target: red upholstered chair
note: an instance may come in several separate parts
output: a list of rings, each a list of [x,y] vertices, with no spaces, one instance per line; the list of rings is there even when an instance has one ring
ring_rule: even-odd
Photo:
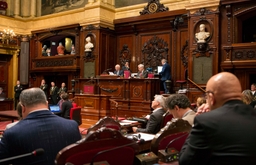
[[[105,128],[101,128],[96,131],[92,131],[83,139],[62,149],[58,154],[55,161],[56,165],[64,165],[67,163],[71,163],[75,165],[83,165],[87,163],[95,162],[106,161],[111,165],[132,165],[134,160],[135,155],[138,153],[139,146],[134,141],[125,137],[118,131],[113,129]]]
[[[170,120],[171,122],[171,120],[173,117],[173,115],[168,112],[170,111],[167,111],[163,116],[162,124],[160,125],[162,125],[161,128],[163,128]]]
[[[121,131],[121,127],[120,123],[113,119],[114,118],[108,117],[107,116],[101,119],[94,125],[90,127],[87,131],[88,134],[91,131],[95,131],[103,127],[110,128],[120,131]]]
[[[70,119],[75,120],[78,124],[79,125],[83,124],[82,123],[81,112],[81,107],[74,107],[70,109]]]
[[[160,130],[156,135],[154,139],[152,140],[151,145],[151,151],[155,153],[157,156],[159,150],[165,149],[169,142],[175,138],[181,136],[185,133],[191,132],[190,131],[192,127],[188,122],[182,119],[174,119],[174,118],[169,122],[167,123],[165,127]],[[177,150],[180,150],[185,141],[186,137],[186,136],[183,137],[177,140],[177,142],[175,141],[171,147],[173,147]],[[176,147],[178,148],[175,148]]]
[[[176,83],[180,84],[180,88],[178,89],[183,89],[183,83],[184,85],[187,81],[188,75],[188,71],[186,68],[184,72],[184,78],[186,79],[178,80],[177,79]]]

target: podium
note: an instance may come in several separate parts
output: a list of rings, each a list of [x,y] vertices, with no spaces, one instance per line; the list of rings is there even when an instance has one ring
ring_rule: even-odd
[[[83,92],[85,94],[94,94],[94,85],[84,85]]]

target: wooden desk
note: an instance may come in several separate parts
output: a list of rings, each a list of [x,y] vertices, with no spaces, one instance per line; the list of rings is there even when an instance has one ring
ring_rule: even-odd
[[[139,146],[139,151],[140,153],[144,152],[148,152],[150,150],[151,146],[151,142],[155,135],[153,134],[144,133],[138,132],[139,133],[135,133],[127,134],[126,137],[128,138],[134,136],[138,136],[136,137],[140,136],[140,139],[144,139],[144,143],[140,143]]]
[[[17,111],[13,110],[7,110],[5,111],[0,111],[0,119],[2,117],[3,118],[7,118],[12,120],[12,123],[14,120],[18,120],[19,119],[19,115],[18,115]]]
[[[160,80],[152,78],[152,79],[147,78],[145,79],[135,79],[113,78],[108,78],[86,79],[81,78],[76,80],[75,92],[76,91],[74,100],[78,105],[82,107],[82,117],[88,119],[100,119],[97,117],[102,117],[101,115],[109,114],[110,116],[133,117],[140,117],[147,114],[151,113],[151,104],[153,99],[155,95],[160,93]],[[84,94],[88,91],[84,91],[83,92],[84,87],[90,85],[94,86],[94,94]],[[110,104],[109,98],[118,103],[118,107],[116,107],[116,104]],[[83,91],[81,94],[80,91]],[[105,97],[105,99],[102,98]],[[103,113],[100,112],[103,111]]]
[[[6,99],[2,101],[0,101],[0,107],[1,107],[0,111],[2,111],[9,110],[14,108],[13,105],[13,99]]]
[[[167,163],[161,162],[158,163],[161,165],[179,165],[179,162],[178,161],[175,161]]]

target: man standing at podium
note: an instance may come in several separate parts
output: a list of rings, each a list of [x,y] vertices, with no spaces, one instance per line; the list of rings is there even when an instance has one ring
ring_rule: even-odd
[[[164,88],[166,94],[167,92],[168,94],[168,90],[166,86],[166,80],[170,80],[171,78],[171,68],[169,64],[168,64],[166,59],[162,59],[161,61],[162,65],[163,65],[162,70],[159,74],[161,75],[161,82]]]

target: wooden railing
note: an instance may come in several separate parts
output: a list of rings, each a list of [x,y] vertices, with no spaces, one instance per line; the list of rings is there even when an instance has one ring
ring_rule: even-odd
[[[188,78],[187,79],[187,80],[201,90],[201,91],[206,92],[206,90],[201,87],[192,80]]]

